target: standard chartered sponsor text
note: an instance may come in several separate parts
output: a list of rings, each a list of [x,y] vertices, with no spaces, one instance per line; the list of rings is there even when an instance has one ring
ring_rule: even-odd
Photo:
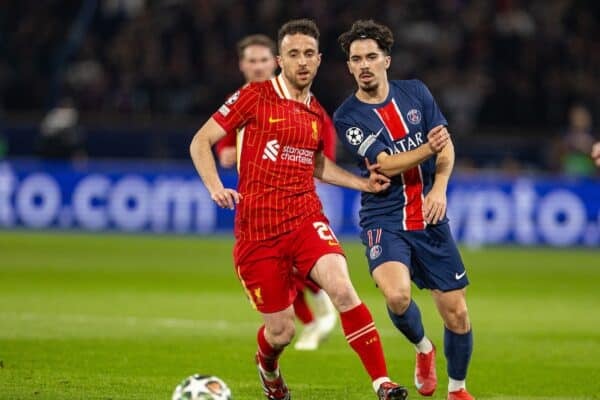
[[[302,149],[290,146],[284,146],[282,155],[280,159],[305,164],[313,164],[314,151],[305,149]]]

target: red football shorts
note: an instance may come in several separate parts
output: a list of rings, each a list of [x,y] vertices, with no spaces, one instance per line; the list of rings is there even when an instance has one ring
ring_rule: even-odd
[[[261,241],[250,241],[240,240],[236,242],[233,253],[237,274],[254,308],[263,313],[271,313],[284,310],[292,304],[296,296],[297,289],[294,274],[306,278],[317,261],[324,255],[333,253],[344,255],[343,249],[331,229],[325,216],[317,215],[313,218],[309,219],[296,230],[277,237]]]

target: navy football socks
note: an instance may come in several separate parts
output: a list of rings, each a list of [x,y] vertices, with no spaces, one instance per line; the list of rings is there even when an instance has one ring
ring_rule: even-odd
[[[472,354],[473,344],[472,330],[464,334],[458,334],[451,331],[445,327],[444,332],[444,350],[447,361],[447,371],[449,377],[455,380],[465,380],[467,373],[468,365]]]
[[[422,340],[424,336],[424,328],[422,322],[420,310],[415,302],[412,299],[409,306],[403,315],[396,315],[388,306],[387,308],[389,317],[398,330],[400,330],[411,343],[416,344]]]

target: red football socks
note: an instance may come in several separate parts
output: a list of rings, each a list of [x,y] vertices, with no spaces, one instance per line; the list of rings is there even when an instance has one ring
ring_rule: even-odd
[[[273,348],[267,341],[264,334],[265,332],[265,327],[263,324],[259,329],[257,334],[258,348],[258,359],[263,370],[267,372],[272,372],[277,370],[278,366],[278,359],[284,348],[278,349]]]
[[[296,298],[293,304],[295,314],[298,319],[305,325],[310,323],[314,321],[314,316],[308,304],[303,291],[298,291]]]
[[[362,302],[359,306],[340,314],[341,318],[341,322],[346,339],[350,345],[359,356],[366,370],[373,381],[377,379],[388,375],[381,342],[380,337],[374,323],[370,311]]]

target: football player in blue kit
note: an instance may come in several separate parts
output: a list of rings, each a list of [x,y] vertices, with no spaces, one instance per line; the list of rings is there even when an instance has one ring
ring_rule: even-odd
[[[473,345],[472,335],[465,297],[468,280],[462,260],[452,236],[446,215],[446,190],[454,162],[454,150],[447,128],[447,122],[427,87],[419,80],[388,80],[387,71],[391,62],[390,52],[393,42],[393,35],[389,28],[370,20],[360,20],[339,37],[340,44],[347,57],[347,65],[357,84],[357,90],[335,111],[334,120],[338,136],[348,150],[355,155],[364,176],[368,175],[367,163],[379,163],[381,172],[392,178],[392,184],[386,192],[376,194],[362,193],[360,214],[361,236],[365,248],[371,275],[384,296],[391,321],[416,348],[415,384],[419,393],[430,397],[436,390],[435,347],[425,334],[418,305],[411,299],[411,280],[420,288],[429,289],[444,323],[444,352],[447,359],[448,385],[448,400],[470,400],[474,399],[467,391],[465,382]]]

